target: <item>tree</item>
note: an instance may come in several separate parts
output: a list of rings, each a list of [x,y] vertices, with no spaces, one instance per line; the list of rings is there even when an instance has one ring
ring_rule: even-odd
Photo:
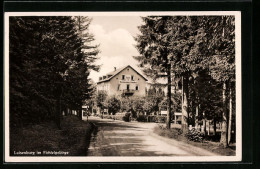
[[[11,67],[12,69],[11,78],[15,81],[22,77],[24,85],[20,89],[28,99],[26,103],[23,103],[22,98],[16,98],[11,100],[12,103],[18,101],[19,103],[14,107],[18,107],[22,102],[24,106],[28,105],[25,111],[29,113],[22,117],[27,118],[32,122],[36,119],[28,116],[34,116],[40,119],[44,116],[41,112],[41,110],[47,110],[51,117],[55,114],[58,127],[60,128],[59,118],[60,120],[60,102],[63,80],[63,76],[68,66],[66,63],[69,57],[73,56],[77,42],[77,36],[75,32],[73,21],[70,17],[11,17],[10,20],[11,27],[10,28],[10,43],[12,44],[10,49]],[[33,99],[34,103],[39,105],[38,111],[34,111],[30,106]],[[15,61],[17,57],[23,61],[19,63]],[[14,89],[20,85],[14,84],[13,89]],[[12,46],[17,43],[21,44],[18,46]],[[16,95],[16,90],[15,92],[10,95]],[[57,107],[55,108],[50,108],[50,106]],[[11,112],[15,114],[16,110]],[[71,37],[67,39],[63,37]],[[52,113],[54,109],[56,113]],[[20,70],[20,74],[17,70]]]
[[[175,112],[180,112],[181,110],[181,93],[176,93],[172,94],[171,102],[172,110]],[[161,98],[163,97],[159,98],[156,104],[157,104],[158,108],[163,108],[165,104],[166,106],[167,104],[167,99],[169,98]]]
[[[146,75],[151,77],[155,79],[159,77],[163,74],[166,74],[168,82],[167,92],[168,102],[167,116],[166,127],[169,129],[171,125],[170,120],[172,115],[171,108],[171,86],[172,76],[171,74],[172,70],[172,66],[171,62],[173,61],[173,57],[171,54],[171,49],[168,48],[170,40],[168,36],[167,36],[169,31],[167,28],[167,22],[172,17],[163,16],[165,17],[153,16],[146,17],[142,17],[144,24],[138,27],[142,35],[138,35],[135,39],[137,43],[136,47],[141,55],[133,58],[138,60],[140,64],[139,66],[142,67]]]
[[[78,37],[80,41],[80,43],[76,51],[76,57],[69,60],[71,66],[69,68],[66,73],[66,80],[69,84],[67,90],[71,93],[67,96],[70,100],[70,102],[73,102],[74,108],[80,112],[79,114],[80,120],[82,117],[82,106],[86,99],[91,99],[91,94],[92,96],[94,91],[90,79],[88,78],[91,70],[98,71],[100,66],[95,64],[95,62],[98,58],[97,56],[99,52],[98,45],[93,45],[94,37],[93,35],[89,33],[89,27],[91,20],[89,17],[77,16],[74,19],[75,28],[77,32]]]
[[[55,117],[57,125],[60,129],[60,122],[61,112],[68,107],[78,110],[81,106],[83,100],[88,98],[91,94],[91,88],[89,84],[88,76],[90,70],[97,70],[94,65],[95,57],[98,53],[97,46],[87,48],[83,39],[76,28],[75,20],[68,16],[54,16],[36,17],[10,17],[10,78],[11,82],[10,87],[10,103],[11,105],[10,118],[15,124],[22,123],[33,123],[47,118],[52,119]],[[88,41],[89,44],[93,38],[93,35]]]
[[[133,106],[134,108],[134,105],[135,97],[121,97],[121,111],[124,112],[130,112],[132,117],[136,117],[136,111],[135,113]]]
[[[210,70],[212,77],[218,81],[223,83],[223,107],[221,139],[220,143],[225,147],[227,147],[229,143],[228,140],[229,135],[231,135],[231,129],[229,131],[229,127],[231,128],[232,110],[232,88],[234,87],[235,77],[235,24],[235,20],[234,16],[221,16],[223,17],[213,18],[216,24],[212,26],[215,31],[215,41],[211,41],[211,45],[215,52],[213,58],[212,56]],[[228,109],[228,101],[231,107]],[[228,122],[229,118],[231,120]],[[230,126],[227,124],[230,123]]]
[[[96,98],[96,101],[97,105],[101,110],[102,112],[105,107],[106,109],[106,103],[105,102],[107,97],[107,93],[104,91],[98,91]]]
[[[194,43],[194,26],[191,17],[185,16],[156,16],[154,17],[147,17],[143,20],[145,21],[145,25],[143,25],[139,28],[143,36],[138,36],[136,39],[138,43],[139,52],[143,56],[134,57],[140,62],[140,66],[148,65],[152,65],[152,70],[146,67],[145,72],[149,74],[153,74],[156,78],[163,74],[166,74],[168,81],[168,95],[167,93],[168,100],[168,104],[167,127],[170,128],[171,104],[170,100],[171,96],[171,84],[173,77],[176,83],[177,78],[182,81],[182,89],[183,93],[182,100],[182,112],[183,116],[182,125],[183,130],[187,130],[189,100],[188,101],[189,95],[189,80],[191,73],[191,69],[193,64],[189,54]]]
[[[190,90],[189,92],[190,85],[190,81],[192,73],[197,73],[198,69],[196,66],[199,62],[196,55],[191,54],[193,46],[196,40],[195,38],[196,34],[196,29],[197,29],[196,25],[192,16],[173,16],[169,21],[167,26],[169,30],[170,43],[171,53],[174,57],[174,61],[173,64],[175,77],[181,81],[182,87],[182,128],[184,132],[187,132],[189,119],[190,96]]]
[[[223,126],[227,126],[225,121],[228,119],[227,115],[227,97],[232,98],[232,91],[230,86],[234,86],[234,77],[235,73],[234,68],[234,20],[234,16],[155,16],[143,18],[145,24],[139,27],[142,34],[136,37],[137,47],[141,56],[134,57],[140,62],[140,66],[144,68],[145,73],[156,78],[163,74],[168,77],[168,87],[173,77],[176,84],[180,78],[182,84],[182,116],[183,114],[182,126],[183,130],[187,130],[190,112],[195,111],[198,117],[204,112],[206,118],[210,119],[218,116],[220,111],[219,106],[219,92],[216,91],[211,97],[204,91],[195,90],[194,86],[208,89],[205,91],[212,91],[216,86],[219,90],[219,83],[223,83],[223,93],[222,120]],[[208,76],[205,84],[198,80],[202,75],[202,79]],[[222,134],[222,138],[225,139],[225,133],[223,128]],[[168,95],[168,108],[171,103]],[[232,110],[232,101],[230,103],[231,107],[228,109]],[[211,101],[205,100],[204,98],[210,99]],[[167,68],[170,62],[170,69]],[[232,115],[228,118],[232,120]],[[199,93],[205,94],[205,97]],[[230,94],[228,95],[228,90]]]
[[[91,113],[95,113],[94,112],[96,105],[96,95],[97,91],[96,87],[96,83],[91,79],[89,82],[90,86],[89,88],[91,89],[90,98],[85,100],[83,104],[84,105],[85,105],[89,106],[89,110],[91,110]]]
[[[232,98],[232,92],[229,94],[235,81],[235,27],[234,16],[202,16],[197,18],[196,19],[199,27],[198,31],[199,33],[195,37],[201,41],[197,40],[193,48],[193,53],[204,57],[201,57],[201,67],[208,70],[209,74],[212,78],[218,82],[223,84],[222,90],[223,90],[222,98],[223,102],[222,113],[222,122],[221,143],[225,148],[229,144],[227,143],[228,129],[228,109],[227,107],[228,103],[228,99]]]
[[[134,112],[135,116],[133,117],[137,117],[142,113],[144,113],[144,108],[145,98],[143,97],[136,97],[134,98],[133,99],[133,110],[135,113]]]
[[[81,58],[81,43],[82,45],[81,39],[78,34],[75,28],[75,22],[71,17],[67,16],[68,17],[44,17],[45,20],[46,18],[45,27],[48,31],[42,35],[42,42],[40,48],[46,50],[41,52],[49,57],[48,64],[47,68],[49,68],[51,72],[52,77],[50,78],[50,82],[53,86],[55,91],[56,107],[57,112],[56,115],[56,122],[59,128],[60,128],[61,107],[65,107],[64,101],[61,101],[61,98],[64,93],[62,92],[64,88],[69,90],[69,86],[73,86],[72,82],[68,80],[69,78],[71,69],[75,67],[75,62],[79,60],[78,58]],[[69,103],[75,108],[81,107],[79,103],[75,103],[75,99],[74,101]],[[67,94],[70,93],[77,94],[76,89],[79,89],[74,87],[74,91],[66,90]],[[77,73],[81,69],[87,69],[82,67],[77,69]],[[62,98],[64,100],[66,100],[66,96]]]
[[[190,99],[192,103],[190,107],[190,112],[192,112],[195,117],[195,123],[198,127],[198,122],[199,120],[203,120],[204,124],[204,131],[206,131],[205,121],[208,120],[212,120],[214,124],[214,132],[216,135],[216,122],[218,122],[221,120],[222,104],[222,96],[221,83],[220,83],[216,81],[209,75],[208,71],[204,70],[199,72],[197,77],[193,79],[193,80],[190,84]]]
[[[191,79],[197,76],[202,72],[205,72],[210,75],[214,79],[210,79],[211,83],[215,80],[219,82],[224,81],[229,85],[230,81],[233,81],[234,77],[234,17],[232,16],[178,16],[172,18],[168,23],[170,29],[171,43],[170,43],[174,57],[176,60],[174,67],[175,71],[175,76],[182,76],[183,100],[183,105],[182,103],[184,117],[188,114],[190,103],[195,102],[189,99]],[[226,92],[224,88],[223,103],[223,107],[226,107]],[[225,123],[226,112],[227,108],[223,108],[223,118],[222,123]],[[201,97],[194,97],[198,100],[201,101]],[[225,135],[223,131],[221,135]]]
[[[94,62],[100,58],[97,56],[100,52],[99,49],[99,45],[94,45],[93,42],[95,40],[94,35],[89,32],[89,26],[91,23],[92,19],[88,17],[84,16],[74,16],[76,28],[77,29],[79,36],[82,42],[81,47],[81,51],[80,51],[83,56],[82,55],[85,64],[87,65],[89,70],[99,71],[100,67],[100,65],[98,65]]]
[[[120,99],[119,99],[115,96],[111,96],[107,98],[106,101],[108,103],[106,103],[109,113],[113,113],[111,114],[114,115],[119,112],[119,111],[121,107],[121,103]]]
[[[143,107],[144,111],[148,113],[146,114],[150,114],[155,112],[159,112],[160,108],[160,104],[162,101],[164,97],[159,95],[160,96],[156,96],[154,95],[152,96],[147,96],[145,99],[145,103],[144,101]]]

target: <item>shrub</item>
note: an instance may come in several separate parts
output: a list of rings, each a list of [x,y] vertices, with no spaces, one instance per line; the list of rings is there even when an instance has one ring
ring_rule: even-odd
[[[159,123],[165,123],[167,118],[166,116],[157,116],[156,118],[156,122]]]
[[[104,120],[105,119],[108,119],[109,117],[109,115],[103,115]]]
[[[130,117],[131,113],[125,113],[125,114],[122,119],[124,120],[122,121],[129,122],[130,121]]]
[[[110,113],[112,113],[112,115],[115,115],[118,111],[119,113],[119,111],[121,107],[121,103],[119,99],[120,98],[118,98],[115,96],[110,96],[112,97],[108,97],[105,102],[106,102],[107,108],[108,108]]]
[[[147,122],[147,116],[145,115],[139,115],[136,120],[139,122]]]
[[[170,138],[175,138],[176,139],[182,134],[182,130],[181,129],[173,128],[171,129],[166,132],[166,136]]]
[[[161,136],[167,137],[170,138],[178,139],[181,134],[182,136],[182,132],[183,133],[181,129],[180,129],[175,128],[167,129],[166,128],[162,126],[159,126],[154,128],[154,132]]]
[[[156,122],[156,120],[157,116],[155,115],[149,115],[148,118],[148,122]]]
[[[117,120],[122,120],[124,116],[125,115],[114,115],[114,119]]]
[[[205,135],[201,132],[195,129],[191,129],[193,130],[189,130],[187,134],[184,136],[186,136],[188,140],[196,142],[203,142],[205,137]]]

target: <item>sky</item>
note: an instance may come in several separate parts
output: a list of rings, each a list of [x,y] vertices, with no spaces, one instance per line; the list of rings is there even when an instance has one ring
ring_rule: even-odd
[[[97,82],[99,77],[105,74],[114,70],[114,67],[120,68],[125,66],[130,65],[138,71],[142,71],[138,67],[138,62],[132,57],[140,55],[135,47],[136,41],[135,43],[134,37],[138,34],[140,34],[138,28],[142,23],[141,17],[137,16],[92,16],[92,21],[89,27],[89,31],[94,35],[95,39],[94,44],[99,44],[99,50],[101,51],[98,56],[100,59],[95,63],[102,66],[99,72],[91,71],[90,78]]]

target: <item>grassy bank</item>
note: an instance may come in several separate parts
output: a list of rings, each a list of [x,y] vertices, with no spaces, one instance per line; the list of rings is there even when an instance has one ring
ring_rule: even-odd
[[[62,129],[58,131],[58,129],[54,122],[45,122],[40,124],[27,126],[22,128],[16,128],[11,130],[10,135],[10,155],[17,155],[21,156],[32,155],[27,152],[35,152],[35,155],[40,156],[82,156],[86,155],[87,150],[88,146],[88,140],[91,136],[92,128],[93,128],[92,124],[80,120],[75,116],[69,116],[62,119]],[[38,154],[36,152],[41,152]]]
[[[184,142],[191,145],[205,149],[214,153],[215,153],[226,156],[234,156],[236,153],[236,148],[235,144],[231,144],[228,148],[224,148],[221,146],[219,146],[219,142],[210,140],[207,138],[201,142],[196,142],[188,140],[184,135],[180,129],[173,128],[169,130],[168,131],[165,127],[159,126],[158,126],[154,128],[154,133],[155,133],[161,136],[177,140],[178,141]]]

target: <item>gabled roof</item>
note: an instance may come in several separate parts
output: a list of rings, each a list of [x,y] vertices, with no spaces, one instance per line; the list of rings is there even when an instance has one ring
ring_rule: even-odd
[[[111,75],[110,77],[97,82],[97,84],[103,82],[109,81],[115,76],[124,70],[129,67],[132,69],[138,74],[146,80],[144,81],[148,81],[146,77],[145,77],[133,68],[132,66],[128,65],[124,67],[123,67],[111,72],[107,73],[106,76]]]

